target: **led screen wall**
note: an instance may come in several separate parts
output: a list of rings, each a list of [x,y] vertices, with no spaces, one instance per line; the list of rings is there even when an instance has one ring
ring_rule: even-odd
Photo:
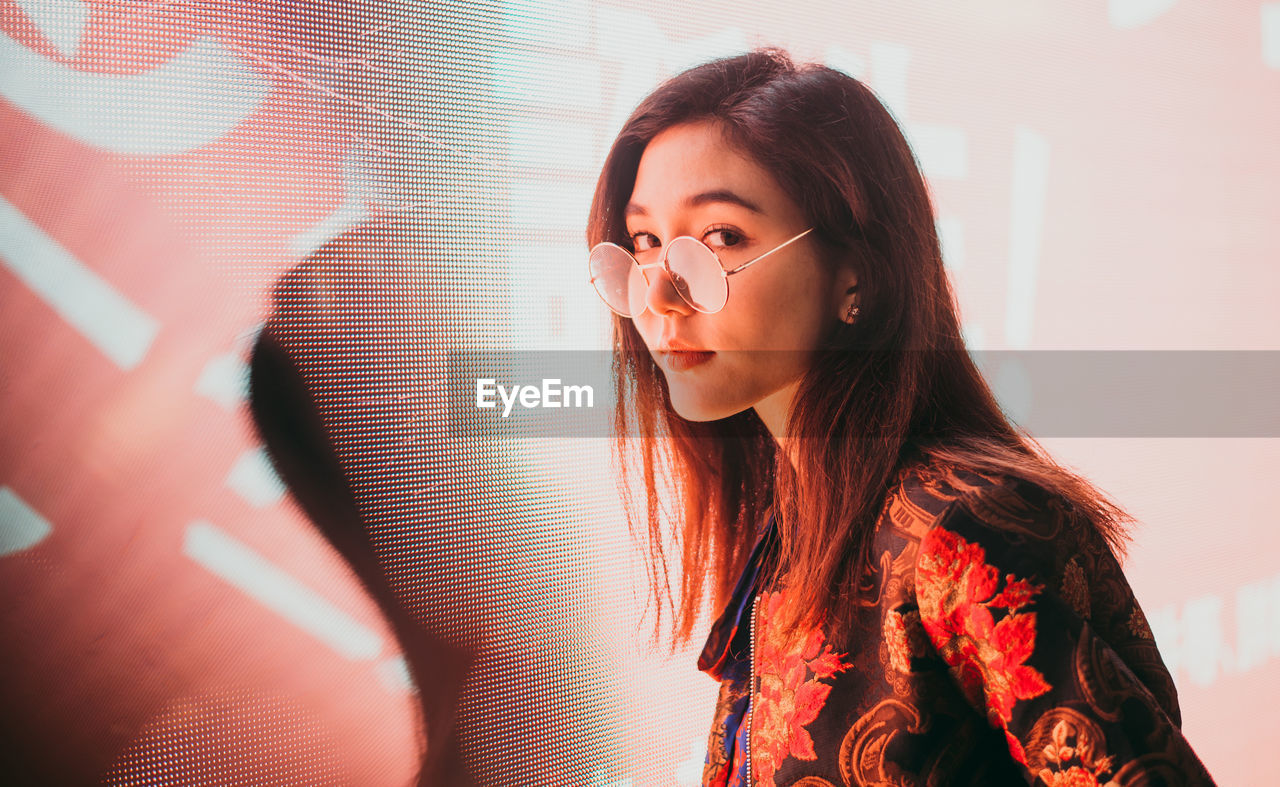
[[[622,515],[606,424],[590,413],[567,414],[560,432],[504,423],[499,412],[471,406],[460,368],[513,380],[580,362],[596,371],[610,340],[611,318],[586,280],[585,218],[596,177],[615,132],[641,97],[680,68],[768,43],[841,69],[870,85],[902,124],[928,180],[969,346],[976,351],[1114,351],[1171,365],[1173,386],[1192,386],[1228,352],[1279,350],[1280,4],[1197,0],[1070,2],[533,3],[133,2],[3,0],[0,9],[0,734],[6,771],[30,783],[413,783],[426,752],[481,784],[698,784],[717,685],[695,668],[696,645],[670,655],[646,642],[644,569]],[[1267,747],[1280,727],[1280,540],[1273,500],[1280,450],[1274,412],[1256,427],[1223,429],[1213,413],[1146,434],[1084,426],[1042,434],[1046,447],[1120,500],[1140,521],[1125,568],[1179,689],[1186,735],[1221,784],[1268,783]],[[330,434],[333,457],[307,502],[251,417],[250,379],[282,434]],[[998,390],[1022,407],[1015,378]]]

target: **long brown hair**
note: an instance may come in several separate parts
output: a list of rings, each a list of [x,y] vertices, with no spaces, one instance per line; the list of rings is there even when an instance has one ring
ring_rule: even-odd
[[[963,344],[954,295],[946,277],[926,183],[899,127],[868,87],[842,72],[816,64],[796,65],[783,50],[765,49],[696,66],[666,81],[644,100],[625,123],[606,159],[591,206],[587,242],[628,243],[624,214],[644,147],[662,130],[687,122],[715,120],[734,144],[765,167],[806,213],[828,264],[852,263],[858,275],[860,316],[854,325],[836,323],[799,386],[788,421],[788,435],[797,447],[795,468],[752,409],[712,422],[688,422],[673,411],[664,378],[630,319],[615,316],[613,341],[619,394],[614,415],[627,515],[633,531],[647,541],[656,633],[661,630],[664,607],[674,613],[672,644],[688,641],[704,602],[724,603],[771,503],[775,506],[781,545],[775,576],[787,580],[792,624],[814,623],[847,600],[868,565],[876,518],[895,475],[911,461],[930,458],[1027,480],[1063,497],[1080,522],[1094,528],[1122,555],[1128,516],[1087,481],[1053,461],[1032,438],[1007,419]],[[664,530],[659,474],[666,468],[682,506],[680,527]],[[644,524],[629,491],[637,467],[645,493]],[[670,585],[671,561],[680,565],[678,592]],[[628,435],[639,435],[637,457]]]

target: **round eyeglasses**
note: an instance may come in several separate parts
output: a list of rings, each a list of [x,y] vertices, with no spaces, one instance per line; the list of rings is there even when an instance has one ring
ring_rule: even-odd
[[[691,308],[704,313],[715,313],[723,308],[728,299],[728,276],[738,273],[758,261],[791,244],[813,231],[811,227],[770,250],[732,269],[726,270],[713,250],[702,241],[691,236],[680,236],[666,243],[660,260],[643,265],[626,249],[612,242],[601,242],[590,250],[588,261],[591,282],[604,303],[620,316],[633,318],[645,312],[648,283],[644,271],[656,267],[663,267],[669,275],[677,293]]]

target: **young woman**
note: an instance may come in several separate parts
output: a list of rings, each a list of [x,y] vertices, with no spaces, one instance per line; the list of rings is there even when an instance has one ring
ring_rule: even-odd
[[[900,130],[871,92],[855,79],[820,65],[795,66],[782,51],[764,50],[699,66],[668,81],[642,102],[618,135],[598,182],[588,227],[591,279],[614,318],[620,384],[616,418],[621,449],[639,434],[655,598],[673,612],[677,639],[687,640],[706,599],[723,611],[711,629],[698,666],[722,682],[703,779],[713,785],[1210,784],[1211,779],[1182,735],[1175,689],[1117,560],[1126,516],[1084,480],[1062,468],[1005,418],[963,345],[925,183]],[[683,522],[671,540],[663,532],[658,479],[665,469],[679,486]],[[669,559],[680,561],[678,590],[669,583]]]

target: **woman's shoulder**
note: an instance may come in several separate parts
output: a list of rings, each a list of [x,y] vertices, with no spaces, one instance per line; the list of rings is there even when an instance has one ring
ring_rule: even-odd
[[[1176,690],[1157,649],[1149,623],[1112,549],[1096,527],[1062,495],[1015,474],[979,473],[937,464],[903,472],[897,495],[937,511],[911,537],[904,555],[910,558],[908,573],[921,619],[941,652],[957,655],[956,667],[966,664],[958,655],[964,642],[987,642],[995,651],[1023,653],[1028,663],[1052,669],[1061,655],[1080,676],[1108,669],[1102,649],[1113,652],[1174,725],[1181,723]]]
[[[1075,539],[1080,534],[1075,526],[1080,524],[1066,498],[1025,477],[1009,472],[1000,472],[934,459],[920,459],[901,468],[890,485],[881,514],[880,527],[914,540],[922,539],[928,532],[942,523],[964,517],[978,526],[998,531],[1009,537],[1047,542]]]
[[[1178,720],[1176,694],[1156,650],[1151,628],[1112,548],[1096,527],[1063,496],[1028,478],[1010,473],[981,472],[934,461],[914,465],[901,472],[885,511],[900,537],[908,539],[914,589],[922,594],[948,598],[960,586],[971,596],[979,588],[992,590],[987,604],[1005,603],[1007,594],[1027,593],[1026,604],[1035,598],[1043,608],[1055,606],[1065,614],[1073,614],[1110,643],[1159,698],[1172,719]]]

